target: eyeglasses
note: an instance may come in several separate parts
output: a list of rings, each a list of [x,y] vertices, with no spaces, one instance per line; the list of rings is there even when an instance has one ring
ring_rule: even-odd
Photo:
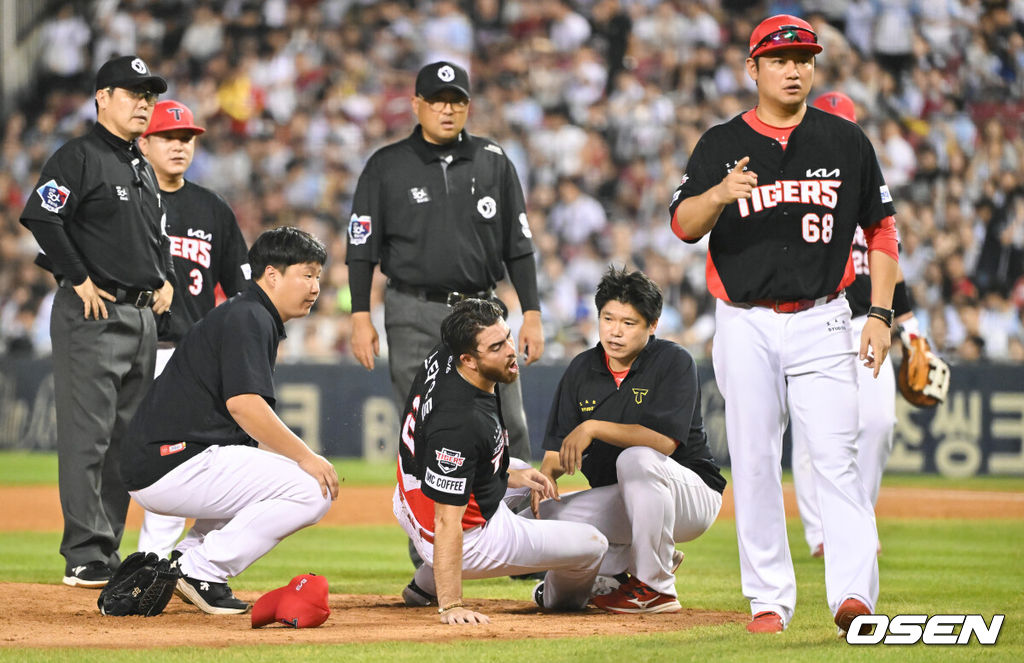
[[[815,33],[807,29],[796,26],[782,26],[780,29],[767,35],[758,42],[750,52],[751,58],[764,47],[769,46],[792,44],[817,44],[817,38]]]
[[[134,100],[145,100],[148,105],[154,105],[158,98],[159,93],[153,91],[148,89],[136,88],[122,88],[128,96]]]
[[[432,111],[438,112],[442,112],[447,105],[451,105],[453,112],[460,112],[466,110],[469,104],[469,100],[464,98],[454,99],[427,99],[420,96]]]

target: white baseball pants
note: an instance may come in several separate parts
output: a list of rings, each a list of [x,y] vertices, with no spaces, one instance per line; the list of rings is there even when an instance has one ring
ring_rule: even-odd
[[[154,552],[160,557],[166,557],[179,539],[186,524],[186,519],[181,517],[158,514],[145,510],[138,542],[138,550],[142,552]],[[174,347],[158,348],[156,354],[155,377],[160,376],[174,352]]]
[[[183,553],[179,565],[186,575],[199,580],[222,582],[239,574],[289,535],[320,520],[327,512],[331,504],[330,496],[324,497],[317,481],[287,457],[248,446],[213,446],[174,469],[151,486],[130,493],[144,509],[161,514],[196,518],[195,523],[177,549]]]
[[[858,429],[856,442],[857,462],[864,487],[873,505],[876,503],[884,470],[892,450],[893,440],[893,430],[896,423],[895,407],[896,387],[895,375],[888,355],[876,380],[873,375],[873,369],[864,367],[859,361],[857,370],[859,410]],[[792,454],[792,468],[798,506],[804,529],[804,535],[811,554],[823,541],[820,510],[811,468],[810,455],[801,437],[799,443],[794,439]],[[860,335],[868,316],[858,316],[852,320],[854,348],[859,351]]]
[[[614,575],[626,570],[659,593],[677,596],[671,559],[676,543],[693,540],[705,532],[715,520],[721,507],[722,495],[709,487],[697,474],[650,447],[633,447],[624,450],[616,460],[617,484],[585,490],[562,496],[561,501],[545,500],[540,505],[540,517],[593,524],[609,540],[609,548],[599,571],[603,575]]]
[[[713,352],[716,380],[725,400],[726,427],[731,464],[742,587],[754,613],[776,611],[787,624],[792,618],[796,602],[796,583],[788,543],[781,483],[782,436],[788,420],[794,438],[808,449],[821,512],[825,553],[825,581],[828,604],[834,613],[845,598],[857,598],[873,610],[878,595],[877,536],[872,505],[858,473],[855,444],[858,420],[856,362],[849,307],[844,296],[796,314],[781,314],[767,308],[718,302]]]
[[[607,539],[592,525],[560,521],[535,520],[515,515],[504,500],[493,516],[483,525],[463,532],[463,580],[525,574],[546,571],[544,591],[544,607],[554,609],[581,609],[586,606],[602,559],[608,547]],[[394,513],[400,524],[409,536],[424,562],[415,572],[414,581],[424,591],[437,595],[433,572],[433,543],[425,539],[396,487],[393,502]]]

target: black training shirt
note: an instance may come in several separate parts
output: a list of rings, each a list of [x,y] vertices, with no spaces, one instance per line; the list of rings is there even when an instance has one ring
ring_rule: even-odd
[[[457,360],[446,346],[440,344],[433,349],[418,372],[407,399],[400,443],[400,471],[418,478],[423,495],[435,502],[457,506],[468,505],[463,520],[463,528],[482,524],[493,516],[507,488],[509,459],[507,434],[501,418],[497,393],[487,393],[470,384],[457,370]],[[419,522],[433,525],[433,514],[415,513]],[[418,511],[416,499],[408,499]]]
[[[420,288],[444,291],[475,292],[493,287],[504,275],[506,262],[534,253],[523,194],[514,166],[502,149],[492,141],[463,131],[448,149],[439,149],[423,140],[419,125],[408,138],[382,148],[372,155],[359,179],[347,228],[348,242],[346,263],[380,264],[382,272],[391,279]],[[369,300],[369,283],[365,283],[366,293],[353,292],[353,301]]]
[[[175,467],[213,445],[255,444],[227,411],[226,400],[244,394],[259,394],[273,407],[275,403],[273,372],[279,341],[285,336],[283,323],[273,303],[258,284],[252,283],[244,292],[212,310],[185,334],[165,369],[153,384],[131,422],[121,453],[121,475],[127,489],[136,490],[149,486]]]
[[[21,222],[31,229],[33,222],[53,223],[62,226],[92,280],[100,287],[109,288],[116,285],[136,289],[159,289],[172,272],[168,244],[163,227],[163,214],[155,175],[135,145],[112,134],[97,122],[89,132],[64,144],[44,164],[35,190],[31,193],[21,216]],[[42,254],[37,262],[55,273],[58,278],[66,276]]]
[[[215,288],[219,282],[227,298],[243,291],[250,276],[246,245],[231,208],[219,195],[201,186],[186,180],[181,188],[173,192],[162,192],[167,213],[166,227],[177,276],[171,310],[158,319],[159,340],[177,342],[192,325],[216,305]]]
[[[671,458],[696,473],[711,488],[721,494],[726,484],[711,454],[702,421],[700,390],[695,362],[690,354],[678,344],[651,336],[647,344],[634,361],[628,373],[619,387],[607,366],[604,350],[600,344],[577,355],[569,365],[558,386],[549,417],[543,446],[544,450],[559,451],[564,438],[583,421],[593,419],[622,424],[639,424],[671,438],[679,443]],[[615,462],[624,449],[595,439],[583,453],[582,471],[593,488],[617,483]]]

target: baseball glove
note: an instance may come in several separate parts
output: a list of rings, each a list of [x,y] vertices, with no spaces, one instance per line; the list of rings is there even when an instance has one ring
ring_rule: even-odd
[[[948,364],[931,352],[927,340],[922,336],[912,335],[903,346],[904,357],[897,377],[897,385],[900,392],[909,403],[920,408],[930,408],[945,400],[948,393],[950,378],[950,370]]]
[[[161,613],[169,601],[180,575],[167,559],[161,559],[154,553],[137,552],[128,556],[101,592],[97,602],[101,614],[111,616],[125,616],[130,615],[155,616]]]

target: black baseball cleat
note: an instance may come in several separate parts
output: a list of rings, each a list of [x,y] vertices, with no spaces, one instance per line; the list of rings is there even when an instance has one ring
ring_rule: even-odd
[[[535,602],[541,609],[545,609],[544,602],[544,589],[545,583],[542,579],[535,587],[533,591],[533,598]]]
[[[402,590],[402,597],[405,605],[409,607],[423,607],[437,604],[437,600],[436,596],[430,594],[421,588],[413,580]]]
[[[105,562],[99,561],[94,561],[86,564],[69,568],[63,578],[62,582],[66,585],[74,587],[93,588],[100,588],[105,587],[113,574],[110,568]]]
[[[195,579],[184,575],[178,580],[175,592],[184,602],[194,604],[201,610],[209,614],[243,614],[250,608],[249,604],[236,598],[227,583],[222,583]]]

